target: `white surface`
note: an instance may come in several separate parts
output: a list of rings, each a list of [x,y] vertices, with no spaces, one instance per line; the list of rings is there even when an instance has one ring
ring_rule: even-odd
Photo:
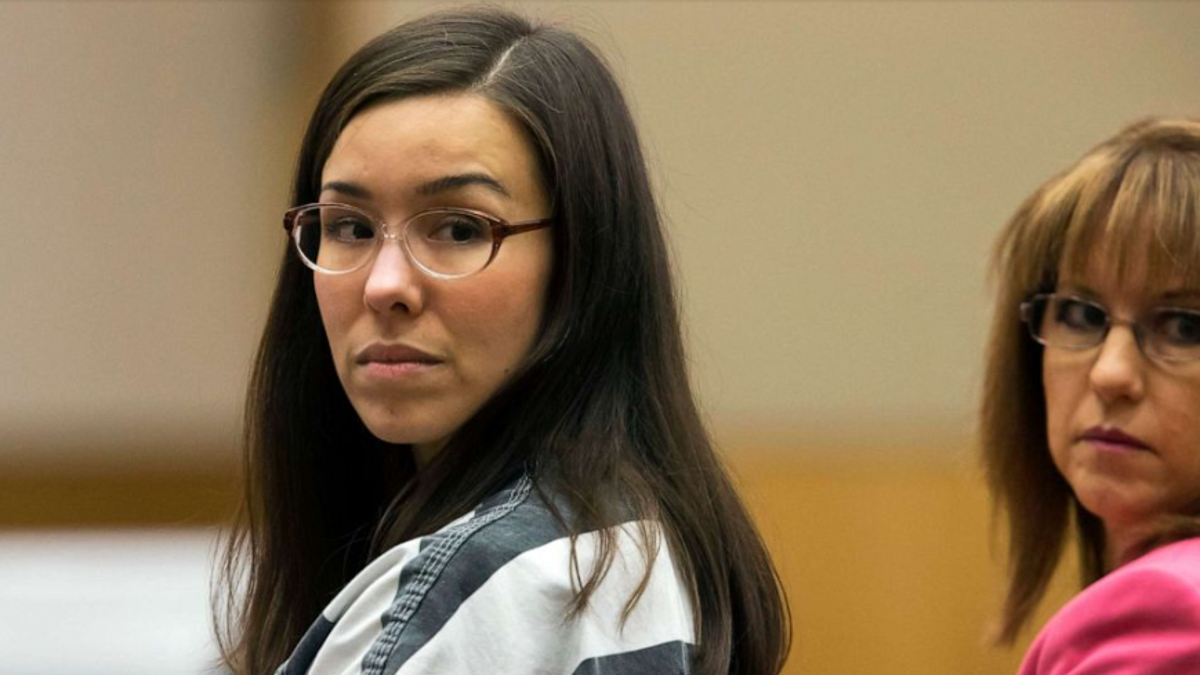
[[[213,531],[161,531],[35,532],[0,533],[0,670],[7,675],[188,675],[213,672],[216,655],[210,624],[209,587],[215,538]]]

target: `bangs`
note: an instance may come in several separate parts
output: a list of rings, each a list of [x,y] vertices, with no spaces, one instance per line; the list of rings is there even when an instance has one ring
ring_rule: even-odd
[[[1047,270],[1054,278],[1062,270],[1078,277],[1098,258],[1116,275],[1118,283],[1124,283],[1134,268],[1146,274],[1139,282],[1154,288],[1181,282],[1190,288],[1200,287],[1200,212],[1200,153],[1160,146],[1137,148],[1121,157],[1108,156],[1109,161],[1086,171],[1086,161],[1077,166],[1077,200],[1065,225],[1062,254],[1057,270]]]

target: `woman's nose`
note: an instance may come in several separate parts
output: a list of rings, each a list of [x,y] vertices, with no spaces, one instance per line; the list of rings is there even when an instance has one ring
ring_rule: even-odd
[[[408,256],[401,242],[393,239],[384,239],[373,260],[369,263],[367,280],[364,291],[364,302],[369,308],[381,313],[396,311],[412,314],[418,314],[423,308],[424,277]]]
[[[1091,386],[1102,400],[1110,402],[1123,398],[1135,400],[1143,395],[1146,360],[1133,329],[1127,325],[1114,325],[1110,329],[1100,347],[1089,374]]]

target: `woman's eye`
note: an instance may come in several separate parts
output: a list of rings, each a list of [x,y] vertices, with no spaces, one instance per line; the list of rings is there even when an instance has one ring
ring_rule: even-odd
[[[1061,299],[1056,304],[1054,315],[1055,322],[1071,330],[1081,332],[1093,332],[1104,329],[1107,322],[1107,315],[1103,309],[1095,305],[1080,300],[1070,299]]]
[[[1162,310],[1156,314],[1153,326],[1154,333],[1160,336],[1172,345],[1185,346],[1200,346],[1200,312],[1181,310]]]
[[[342,217],[325,224],[326,237],[340,243],[356,243],[369,242],[374,236],[374,230],[368,222],[360,218]]]
[[[428,229],[425,238],[438,243],[453,244],[462,244],[485,243],[490,242],[490,229],[487,223],[481,219],[462,214],[450,214],[440,216]]]

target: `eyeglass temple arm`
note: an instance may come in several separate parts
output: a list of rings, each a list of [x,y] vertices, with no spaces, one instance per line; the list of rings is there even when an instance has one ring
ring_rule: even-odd
[[[497,239],[502,239],[514,235],[547,227],[553,224],[553,219],[547,218],[532,221],[528,221],[516,223],[498,223],[497,234]]]
[[[1034,309],[1032,300],[1027,300],[1020,303],[1019,308],[1019,316],[1021,321],[1028,323],[1033,320]]]
[[[295,224],[295,220],[298,214],[305,207],[296,207],[287,210],[283,215],[282,222],[284,230],[290,233],[293,229]]]

